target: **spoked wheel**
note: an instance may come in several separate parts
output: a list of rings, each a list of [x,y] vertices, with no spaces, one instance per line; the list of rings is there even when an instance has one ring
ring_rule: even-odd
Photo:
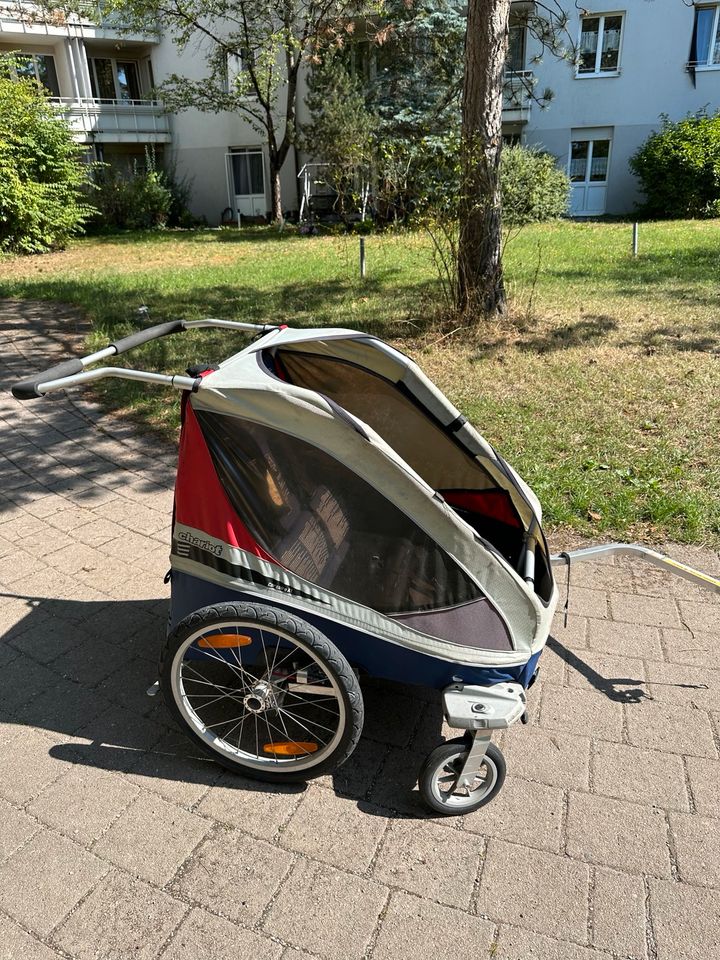
[[[473,782],[468,786],[458,787],[458,781],[469,752],[468,739],[458,738],[443,743],[430,753],[421,771],[419,779],[419,789],[423,800],[433,811],[448,815],[459,815],[473,811],[490,802],[502,787],[505,778],[506,766],[502,753],[493,743],[489,744],[480,769]]]
[[[298,617],[260,604],[224,603],[203,608],[186,617],[169,636],[160,664],[160,686],[169,709],[189,737],[223,766],[252,777],[272,781],[299,781],[318,776],[339,766],[352,753],[363,728],[363,703],[358,681],[345,657],[329,639]]]

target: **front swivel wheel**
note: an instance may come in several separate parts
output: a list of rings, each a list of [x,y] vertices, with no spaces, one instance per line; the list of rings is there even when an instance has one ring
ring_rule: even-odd
[[[419,790],[424,803],[434,812],[446,815],[460,815],[476,810],[491,801],[501,789],[505,778],[506,766],[502,752],[492,743],[488,744],[486,752],[470,783],[461,784],[461,775],[470,751],[471,742],[466,738],[458,738],[443,743],[431,752],[424,764],[419,777]]]

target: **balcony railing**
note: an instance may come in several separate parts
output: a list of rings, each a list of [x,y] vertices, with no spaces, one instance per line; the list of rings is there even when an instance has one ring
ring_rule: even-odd
[[[505,119],[518,119],[523,120],[527,119],[533,102],[532,92],[534,80],[533,71],[514,71],[505,73],[503,88],[503,115]]]
[[[170,119],[158,100],[134,100],[55,98],[54,102],[60,106],[76,136],[84,140],[96,140],[100,142],[137,142],[144,139],[156,142],[170,142]]]

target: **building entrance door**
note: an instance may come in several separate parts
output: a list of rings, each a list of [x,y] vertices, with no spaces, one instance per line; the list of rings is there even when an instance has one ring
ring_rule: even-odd
[[[572,185],[570,211],[572,216],[598,216],[605,213],[611,139],[575,139],[571,141],[569,167],[569,174]]]
[[[229,183],[232,193],[231,206],[235,214],[239,212],[241,216],[254,217],[265,216],[268,209],[266,198],[263,154],[260,148],[235,149],[226,156],[229,167]]]

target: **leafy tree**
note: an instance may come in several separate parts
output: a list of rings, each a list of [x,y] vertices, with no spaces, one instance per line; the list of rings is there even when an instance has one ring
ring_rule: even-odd
[[[559,168],[553,156],[536,148],[517,145],[503,148],[500,166],[500,181],[503,219],[505,224],[511,226],[521,226],[529,223],[540,222],[565,215],[568,210],[571,183],[565,171]]]
[[[16,77],[14,57],[2,53],[0,57],[0,252],[36,253],[63,246],[72,235],[80,231],[92,209],[84,199],[83,188],[88,179],[80,158],[83,148],[75,144],[69,127],[35,81]]]
[[[720,215],[720,112],[712,116],[702,112],[675,122],[663,117],[661,129],[651,135],[630,160],[630,167],[639,179],[646,199],[642,209],[643,213],[652,217],[715,217]]]
[[[316,58],[318,47],[340,43],[352,26],[352,15],[377,9],[370,0],[362,7],[363,0],[111,0],[131,30],[159,22],[180,48],[200,53],[206,68],[206,76],[198,80],[174,73],[158,87],[167,107],[174,110],[193,108],[211,112],[233,111],[245,117],[267,142],[272,183],[272,217],[279,222],[282,218],[281,169],[298,136],[297,109],[298,77],[301,66]]]

